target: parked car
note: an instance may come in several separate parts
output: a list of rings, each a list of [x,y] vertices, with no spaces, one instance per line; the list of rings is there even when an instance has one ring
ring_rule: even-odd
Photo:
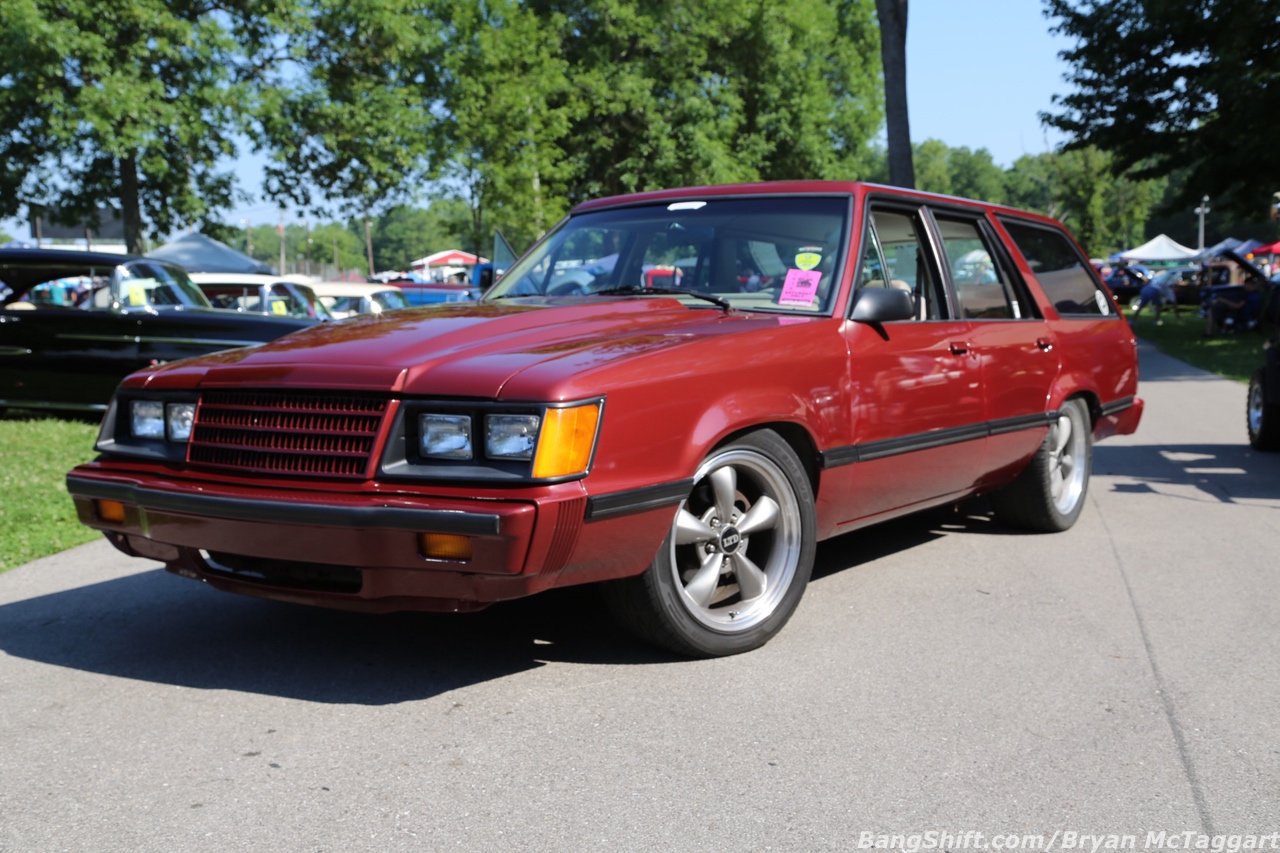
[[[1177,305],[1186,305],[1199,306],[1201,302],[1200,295],[1200,279],[1201,271],[1199,266],[1185,266],[1162,270],[1155,275],[1151,282],[1164,289],[1166,288],[1173,293]]]
[[[213,307],[243,312],[292,317],[315,321],[330,319],[327,312],[319,312],[298,284],[275,276],[255,274],[215,273],[190,273],[191,280],[200,287]]]
[[[481,287],[463,282],[423,282],[398,279],[390,282],[399,287],[410,304],[415,306],[454,302],[464,302],[479,299],[482,293]]]
[[[519,260],[481,301],[362,317],[319,327],[263,347],[141,371],[125,381],[103,422],[96,461],[75,468],[66,480],[82,522],[105,533],[117,548],[218,588],[273,599],[361,610],[470,610],[558,586],[597,582],[618,620],[648,640],[687,655],[725,655],[759,647],[784,626],[805,591],[817,542],[879,521],[986,493],[1000,523],[1043,532],[1071,528],[1085,506],[1094,440],[1135,431],[1141,418],[1135,336],[1072,237],[1053,219],[988,204],[860,183],[793,182],[661,191],[586,202]],[[693,257],[678,287],[646,286],[644,269]],[[983,252],[981,274],[955,281],[956,260]],[[744,291],[739,272],[749,263],[769,282]]]
[[[1120,266],[1115,268],[1105,282],[1116,301],[1121,305],[1136,305],[1141,291],[1151,280],[1150,272],[1144,268],[1129,266]]]
[[[0,300],[0,408],[14,406],[51,410],[104,411],[120,379],[140,368],[230,348],[257,345],[312,324],[288,317],[259,317],[214,310],[181,268],[153,259],[69,250],[0,248],[0,279],[11,291]]]
[[[317,319],[324,321],[331,321],[336,319],[316,293],[312,283],[291,282],[294,289],[304,298]]]
[[[323,282],[309,285],[334,318],[339,319],[365,314],[376,314],[408,307],[410,303],[400,289],[394,285],[354,282]]]

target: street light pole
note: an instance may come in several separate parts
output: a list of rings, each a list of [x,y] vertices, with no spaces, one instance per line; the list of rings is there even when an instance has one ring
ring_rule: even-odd
[[[1199,216],[1199,220],[1198,249],[1203,252],[1205,239],[1204,233],[1205,215],[1210,212],[1209,199],[1209,195],[1204,195],[1200,206],[1196,207],[1193,212]]]

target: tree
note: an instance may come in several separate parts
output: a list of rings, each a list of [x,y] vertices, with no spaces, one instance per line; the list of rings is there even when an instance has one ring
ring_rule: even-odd
[[[144,233],[159,238],[178,227],[207,219],[234,201],[234,178],[218,167],[237,153],[233,138],[246,129],[250,61],[245,46],[259,43],[247,33],[271,12],[272,0],[228,0],[222,3],[151,0],[5,0],[0,27],[0,121],[0,216],[14,216],[23,202],[59,207],[67,220],[91,219],[104,202],[121,213],[128,250],[141,251]]]
[[[496,0],[479,5],[472,0],[440,0],[452,9],[445,20],[443,111],[451,145],[448,177],[455,194],[469,203],[468,248],[486,249],[495,226],[520,246],[551,225],[570,204],[592,197],[673,186],[790,178],[850,178],[865,170],[871,159],[868,142],[878,130],[881,116],[872,0],[757,0],[746,7],[734,0]]]
[[[376,261],[380,269],[409,270],[412,261],[436,251],[454,247],[458,242],[458,235],[448,215],[457,213],[457,205],[440,200],[427,209],[405,205],[395,206],[373,224],[372,241]]]
[[[915,179],[910,136],[906,81],[907,0],[876,0],[876,8],[880,29],[880,47],[884,74],[886,123],[890,182],[894,185],[910,188],[915,187]]]
[[[329,211],[366,218],[413,193],[424,170],[436,117],[432,113],[436,90],[432,52],[439,44],[436,21],[414,0],[307,0],[279,22],[281,34],[277,42],[281,60],[272,67],[252,135],[258,147],[272,154],[265,171],[265,195],[281,204],[290,203],[318,213]]]
[[[1096,148],[1088,147],[1082,149],[1023,156],[1005,173],[1005,187],[1009,205],[1038,211],[1062,220],[1091,255],[1104,257],[1117,251],[1132,247],[1144,241],[1146,223],[1165,190],[1165,179],[1138,179],[1131,173],[1117,175],[1113,156]]]
[[[1265,210],[1274,191],[1280,190],[1280,159],[1276,158],[1274,141],[1259,120],[1280,114],[1280,20],[1274,0],[1201,0],[1193,4],[1139,0],[1046,0],[1046,16],[1056,19],[1054,32],[1076,39],[1075,47],[1061,54],[1073,68],[1067,78],[1076,91],[1053,99],[1059,110],[1041,118],[1072,136],[1075,148],[1092,145],[1115,154],[1114,168],[1121,172],[1137,167],[1139,177],[1163,177],[1179,167],[1188,168],[1187,181],[1171,204],[1187,209],[1207,193],[1217,206],[1252,215]]]

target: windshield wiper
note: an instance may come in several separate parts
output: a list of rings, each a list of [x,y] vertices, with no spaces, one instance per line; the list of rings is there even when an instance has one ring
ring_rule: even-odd
[[[732,310],[732,306],[727,300],[708,294],[684,289],[661,287],[653,287],[634,285],[625,285],[590,291],[594,295],[641,295],[648,294],[671,295],[685,295],[713,303],[721,308],[727,313]]]

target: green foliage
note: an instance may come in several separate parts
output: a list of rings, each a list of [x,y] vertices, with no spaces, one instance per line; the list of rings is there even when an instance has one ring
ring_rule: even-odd
[[[279,65],[265,91],[253,133],[258,146],[271,152],[264,191],[269,198],[318,211],[332,209],[346,215],[370,216],[408,193],[422,170],[436,119],[432,112],[435,89],[435,59],[430,51],[439,43],[436,25],[415,0],[292,0],[291,15],[279,21],[280,41],[290,61]],[[312,197],[312,188],[319,188],[320,198]]]
[[[0,119],[7,131],[0,136],[0,216],[13,216],[24,201],[58,205],[69,218],[85,217],[107,200],[122,213],[130,248],[140,249],[145,217],[151,237],[160,237],[183,225],[202,221],[233,202],[233,176],[218,168],[221,160],[236,155],[233,136],[246,128],[245,103],[252,101],[243,76],[254,41],[243,29],[270,0],[231,0],[216,14],[202,3],[173,3],[158,0],[5,0],[0,24]]]
[[[96,539],[100,534],[78,523],[72,501],[64,487],[65,473],[76,465],[93,458],[97,424],[78,420],[33,419],[14,412],[0,418],[0,493],[5,497],[0,503],[0,571]]]
[[[877,32],[870,0],[761,0],[748,6],[726,0],[613,0],[552,3],[545,0],[500,0],[486,4],[456,0],[440,4],[446,35],[441,61],[443,123],[437,164],[451,194],[466,201],[470,215],[463,238],[469,248],[486,248],[496,227],[516,245],[526,245],[557,220],[569,205],[590,197],[673,186],[794,178],[849,178],[871,162],[868,146],[881,121]]]
[[[409,270],[412,261],[432,252],[455,247],[460,239],[448,215],[458,216],[458,203],[438,202],[427,209],[401,205],[392,208],[372,225],[372,239],[375,262],[380,270]]]
[[[0,244],[3,244],[14,241],[14,238],[8,234],[4,232],[0,232]]]
[[[1164,179],[1140,180],[1129,174],[1117,175],[1112,156],[1095,148],[1087,148],[1037,155],[1025,155],[1016,161],[1005,177],[1006,201],[1013,206],[1045,213],[1061,220],[1070,227],[1078,240],[1092,256],[1103,257],[1145,241],[1144,228],[1152,210],[1164,192]]]
[[[1055,98],[1057,112],[1043,116],[1047,123],[1070,134],[1076,147],[1093,146],[1114,153],[1114,172],[1138,168],[1140,177],[1162,177],[1181,167],[1188,168],[1188,178],[1172,204],[1188,210],[1206,193],[1218,207],[1251,216],[1266,210],[1280,186],[1280,161],[1265,120],[1280,113],[1280,20],[1274,0],[1202,0],[1193,4],[1139,0],[1046,0],[1046,15],[1057,20],[1054,31],[1075,41],[1075,46],[1062,54],[1072,68],[1068,78],[1076,91]]]

